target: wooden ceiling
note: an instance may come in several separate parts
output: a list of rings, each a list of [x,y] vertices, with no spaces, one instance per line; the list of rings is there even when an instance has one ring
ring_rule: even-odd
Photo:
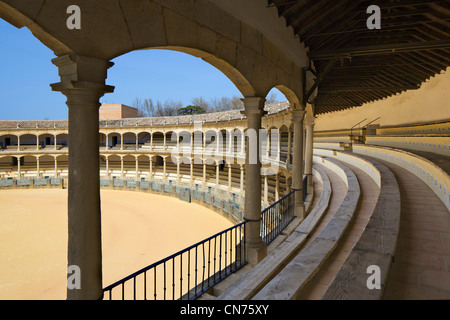
[[[315,73],[318,94],[313,101],[311,97],[307,102],[313,102],[315,107],[315,115],[343,110],[388,97],[407,90],[419,88],[422,82],[440,73],[450,65],[450,0],[431,1],[409,0],[298,0],[294,1],[284,0],[268,0],[268,7],[276,6],[280,17],[284,17],[287,26],[293,28],[296,37],[309,48],[309,55],[316,69],[305,71]],[[367,21],[371,15],[366,9],[371,5],[377,5],[381,10],[381,30],[367,28]],[[306,93],[312,88],[305,88]]]

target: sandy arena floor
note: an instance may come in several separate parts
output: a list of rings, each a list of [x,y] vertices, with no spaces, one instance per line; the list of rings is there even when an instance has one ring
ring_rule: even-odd
[[[103,281],[104,287],[148,265],[232,226],[230,222],[216,213],[200,205],[186,203],[175,198],[137,192],[101,190],[102,208],[103,258]],[[67,259],[67,190],[34,190],[1,190],[0,195],[0,299],[66,299]]]

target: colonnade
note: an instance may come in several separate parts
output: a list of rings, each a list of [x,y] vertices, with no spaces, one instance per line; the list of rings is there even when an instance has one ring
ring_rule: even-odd
[[[99,112],[99,100],[105,93],[112,92],[114,88],[105,84],[107,70],[114,64],[101,59],[80,56],[64,55],[52,60],[59,69],[61,82],[51,85],[53,90],[61,92],[66,96],[69,113],[68,122],[68,158],[69,162],[68,175],[68,216],[69,228],[68,251],[68,266],[75,265],[84,271],[81,280],[81,290],[68,290],[68,299],[96,299],[102,295],[100,188],[99,178],[101,153],[105,156],[107,174],[109,171],[109,156],[120,152],[121,170],[123,174],[123,158],[128,154],[124,147],[124,133],[120,134],[120,151],[109,146],[109,133],[105,133],[106,141],[103,150],[100,141]],[[264,114],[265,97],[243,97],[244,109],[242,113],[246,118],[241,136],[235,139],[228,139],[222,148],[222,156],[234,151],[233,159],[240,158],[239,168],[240,174],[240,190],[245,192],[245,209],[244,218],[247,222],[246,239],[247,261],[254,265],[263,259],[267,253],[267,247],[262,241],[260,233],[261,207],[261,198],[268,199],[268,163],[263,163],[260,152],[268,153],[271,147],[269,139],[261,143],[262,122]],[[306,166],[304,166],[304,110],[295,105],[290,110],[293,135],[288,128],[287,145],[278,144],[274,161],[286,163],[285,168],[291,169],[292,189],[295,193],[295,214],[301,219],[305,218],[305,207],[303,201],[303,176],[312,174],[312,126],[308,124],[306,128],[309,135],[306,139]],[[182,144],[178,134],[175,142],[171,140],[170,149],[165,133],[161,151],[176,150],[191,152],[190,164],[191,182],[193,178],[193,162],[196,153],[195,132],[189,132],[190,145],[186,145],[186,141]],[[150,134],[150,143],[143,149],[139,142],[139,133],[135,133],[135,169],[139,168],[139,157],[142,153],[157,151],[159,144],[153,144],[153,133]],[[206,185],[206,160],[202,159],[203,170],[202,183]],[[232,166],[228,164],[228,189],[231,189]],[[225,162],[216,161],[216,184],[219,184],[219,166]],[[163,157],[163,177],[166,176],[166,159],[170,156],[166,153]],[[275,199],[279,197],[279,180],[276,174]],[[203,153],[207,142],[205,132],[203,132],[201,147]],[[181,156],[175,163],[177,167],[177,177],[180,177]],[[152,177],[153,166],[149,165],[149,178]],[[55,156],[55,174],[57,171],[57,156]],[[39,137],[35,148],[39,150]],[[58,140],[54,138],[54,150]],[[149,155],[151,165],[152,159],[154,155]],[[307,186],[312,187],[312,179]]]

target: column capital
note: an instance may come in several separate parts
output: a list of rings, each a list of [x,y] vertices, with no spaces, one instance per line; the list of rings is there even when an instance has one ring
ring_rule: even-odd
[[[299,122],[303,121],[305,116],[306,112],[305,110],[292,110],[292,122]]]
[[[265,98],[257,97],[247,97],[249,98],[245,98],[241,99],[244,105],[245,110],[241,111],[241,114],[245,115],[247,118],[253,116],[258,116],[262,117],[262,116],[267,113],[264,111],[265,100],[266,102]]]
[[[313,127],[315,124],[315,119],[311,117],[306,117],[305,120],[305,126],[309,126]]]
[[[107,77],[107,70],[115,64],[113,63],[102,59],[72,54],[68,54],[52,59],[52,63],[58,67],[59,75],[61,79],[61,82],[52,84],[50,85],[53,91],[57,91],[61,92],[65,95],[85,95],[87,94],[97,96],[97,100],[106,93],[110,93],[114,91],[114,86],[105,85],[105,80]]]

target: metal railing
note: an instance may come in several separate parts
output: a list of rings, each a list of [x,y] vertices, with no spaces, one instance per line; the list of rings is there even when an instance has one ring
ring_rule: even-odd
[[[267,244],[273,241],[278,234],[280,234],[295,217],[294,214],[294,207],[295,191],[293,191],[275,203],[268,207],[262,211],[261,230],[261,236],[263,241]]]
[[[230,274],[236,271],[246,264],[245,229],[246,223],[242,222],[172,255],[132,274],[103,289],[103,299],[115,300],[119,299],[126,300],[145,300],[149,299],[160,300],[192,300],[196,298]]]
[[[292,221],[295,217],[294,209],[295,205],[295,191],[293,191],[275,203],[263,210],[261,214],[262,215],[261,224],[261,235],[262,239],[266,244],[270,244]],[[303,180],[303,201],[305,201],[308,195],[307,186],[307,180],[308,176],[305,176]]]

